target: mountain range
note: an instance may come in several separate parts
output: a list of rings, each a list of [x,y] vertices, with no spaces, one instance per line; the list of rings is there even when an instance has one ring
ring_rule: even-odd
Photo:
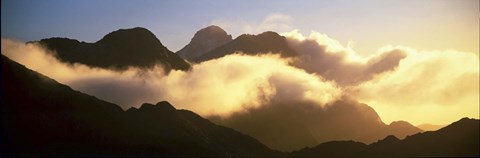
[[[479,121],[474,119],[462,119],[437,131],[425,132],[405,121],[400,121],[385,124],[371,107],[349,98],[343,98],[323,108],[316,108],[308,103],[282,103],[278,105],[261,107],[245,113],[234,113],[227,119],[211,116],[206,119],[188,110],[178,110],[165,100],[156,104],[146,103],[138,108],[131,108],[125,111],[118,106],[74,90],[15,62],[2,55],[2,96],[1,149],[2,155],[11,156],[179,156],[257,157],[255,156],[315,157],[319,156],[336,157],[404,156],[408,157],[427,156],[479,156],[478,133]],[[285,37],[273,32],[267,32],[257,35],[242,35],[234,39],[218,26],[210,26],[197,32],[188,45],[176,53],[170,51],[149,31],[143,28],[121,29],[108,34],[96,43],[88,43],[66,38],[52,38],[35,41],[53,51],[54,56],[63,62],[72,64],[79,63],[94,67],[106,68],[121,71],[129,67],[148,68],[161,64],[167,73],[172,70],[190,70],[190,65],[185,60],[198,63],[218,58],[241,51],[246,54],[253,55],[272,53],[285,57],[297,56],[297,52],[288,47]]]
[[[436,131],[430,131],[409,136],[402,140],[392,135],[376,142],[368,145],[359,142],[349,141],[334,141],[321,144],[311,148],[305,148],[301,150],[290,153],[293,157],[476,157],[480,156],[480,139],[479,134],[480,120],[467,118],[462,118],[462,119]]]
[[[288,46],[286,38],[282,36],[275,32],[269,31],[256,35],[243,34],[231,41],[217,47],[213,48],[208,48],[212,50],[204,53],[203,53],[197,57],[189,60],[199,63],[208,60],[220,58],[227,55],[236,53],[237,52],[241,52],[245,54],[252,55],[272,53],[273,54],[278,54],[283,57],[292,57],[298,55],[297,52]],[[193,42],[191,42],[186,46],[193,45]]]
[[[37,42],[53,52],[55,57],[61,61],[72,64],[75,63],[79,63],[94,67],[107,68],[117,70],[123,70],[132,67],[148,68],[159,64],[163,66],[165,71],[168,72],[173,69],[178,70],[188,70],[191,66],[176,54],[167,49],[153,33],[144,28],[136,27],[137,28],[125,29],[121,29],[112,32],[106,35],[100,40],[94,43],[79,42],[78,40],[65,38],[53,38],[43,39]]]
[[[236,113],[227,118],[210,117],[209,119],[218,124],[232,128],[254,137],[271,148],[283,151],[291,151],[300,149],[309,146],[314,146],[320,143],[337,140],[353,140],[369,144],[390,135],[394,135],[400,138],[404,138],[408,135],[412,135],[423,131],[405,121],[399,121],[388,124],[383,123],[374,109],[367,105],[351,99],[344,98],[329,104],[324,108],[319,108],[315,105],[298,103],[284,104],[278,104],[262,107],[246,112],[242,112]]]
[[[305,148],[296,152],[284,153],[270,149],[253,138],[229,128],[216,125],[192,112],[187,110],[177,110],[172,105],[165,101],[154,104],[145,103],[139,109],[133,108],[124,111],[118,106],[74,90],[51,79],[35,72],[13,61],[2,55],[1,63],[2,75],[1,142],[1,157],[34,156],[95,156],[99,157],[114,156],[137,156],[202,157],[206,156],[225,157],[352,157],[390,157],[399,156],[403,157],[436,156],[480,156],[479,135],[480,120],[464,118],[437,131],[431,131],[408,136],[403,140],[390,136],[369,145],[352,141],[334,141],[323,143],[312,148]]]
[[[222,157],[276,155],[281,153],[270,149],[253,138],[238,132],[232,129],[216,125],[192,112],[187,110],[177,110],[167,102],[160,102],[154,105],[147,103],[143,104],[139,109],[132,108],[124,111],[117,105],[106,102],[74,90],[51,79],[26,68],[2,55],[2,106],[1,113],[2,118],[1,151],[3,156],[125,156],[218,156]]]

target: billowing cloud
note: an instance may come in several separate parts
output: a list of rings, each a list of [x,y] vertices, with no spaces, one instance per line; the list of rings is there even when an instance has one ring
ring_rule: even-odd
[[[281,13],[271,13],[266,16],[260,21],[254,22],[256,21],[247,21],[240,19],[232,20],[220,19],[214,20],[209,24],[219,26],[231,33],[235,35],[246,34],[244,33],[253,34],[258,34],[267,31],[285,32],[293,29],[293,18],[289,15]]]
[[[236,54],[194,65],[191,72],[187,72],[177,71],[172,73],[166,78],[166,82],[159,85],[169,85],[168,93],[164,98],[181,105],[191,105],[190,109],[200,112],[201,111],[210,110],[200,114],[222,114],[228,111],[240,111],[270,102],[289,102],[303,100],[311,101],[321,105],[336,99],[341,93],[334,83],[324,81],[321,77],[307,73],[303,70],[292,67],[278,56],[269,55],[257,56],[249,56]],[[184,98],[194,98],[192,100]]]
[[[461,52],[453,50],[439,51],[419,51],[405,47],[397,47],[387,46],[379,50],[384,51],[401,50],[407,53],[407,57],[400,61],[399,65],[395,71],[376,76],[372,79],[357,86],[352,88],[353,94],[356,98],[372,106],[381,114],[382,118],[391,121],[396,120],[402,117],[408,117],[414,120],[422,120],[431,123],[441,124],[446,122],[443,120],[454,120],[463,117],[474,117],[478,118],[479,114],[479,58],[476,54],[467,52]]]
[[[333,80],[342,85],[348,85],[357,84],[364,81],[370,80],[373,76],[384,72],[393,70],[398,64],[401,59],[405,58],[406,54],[400,50],[381,51],[365,58],[358,56],[352,48],[343,46],[337,41],[328,37],[329,36],[312,31],[312,32],[308,38],[299,33],[297,29],[293,31],[284,33],[281,34],[287,37],[290,46],[299,53],[298,61],[292,64],[311,73],[317,73],[329,80]]]
[[[67,65],[58,61],[42,48],[35,44],[26,44],[5,39],[2,39],[2,51],[9,57],[32,69],[70,86],[75,89],[100,98],[120,105],[126,108],[133,106],[138,106],[145,102],[157,102],[163,100],[167,100],[179,108],[189,109],[202,115],[228,115],[233,112],[238,112],[246,109],[255,108],[269,102],[285,102],[308,101],[316,103],[321,106],[341,96],[341,91],[334,82],[326,82],[319,76],[305,72],[305,71],[288,65],[289,61],[274,55],[251,56],[236,54],[194,65],[190,71],[172,71],[166,76],[160,66],[147,70],[132,68],[122,72],[118,72],[101,69],[93,69],[81,64]]]
[[[75,89],[111,102],[121,105],[125,108],[144,102],[150,101],[154,102],[158,99],[152,100],[150,98],[156,97],[156,92],[150,83],[145,81],[150,78],[162,77],[164,73],[162,67],[157,67],[150,70],[143,70],[132,68],[122,72],[118,72],[99,68],[92,68],[82,64],[75,64],[71,65],[60,62],[50,52],[36,44],[31,43],[27,44],[17,41],[6,39],[2,39],[1,44],[2,53],[13,60],[22,64],[31,69],[70,86]]]
[[[120,72],[91,68],[81,64],[67,65],[59,62],[42,48],[34,44],[27,44],[2,38],[2,53],[14,60],[75,89],[108,101],[121,105],[124,109],[147,102],[154,103],[166,99],[178,108],[188,109],[217,122],[253,136],[270,146],[277,149],[290,150],[330,140],[351,139],[370,143],[385,134],[390,134],[386,125],[382,121],[390,122],[398,120],[404,120],[418,124],[423,123],[446,124],[465,116],[479,118],[479,62],[478,55],[453,50],[441,51],[419,51],[405,47],[384,47],[368,57],[359,57],[351,47],[344,47],[337,41],[314,31],[308,38],[294,31],[282,34],[287,37],[290,46],[299,53],[299,57],[286,59],[270,54],[258,56],[235,54],[193,65],[190,71],[171,71],[167,76],[160,66],[146,70],[133,68]],[[354,130],[365,129],[353,135],[348,135]],[[272,17],[273,21],[285,17]]]

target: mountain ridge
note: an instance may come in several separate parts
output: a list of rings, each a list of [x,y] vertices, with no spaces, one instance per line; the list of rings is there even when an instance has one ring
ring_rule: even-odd
[[[296,51],[289,47],[285,37],[282,36],[275,32],[268,31],[260,34],[256,35],[243,34],[233,40],[218,47],[209,52],[205,53],[202,55],[194,59],[193,61],[198,63],[209,60],[223,57],[224,56],[238,52],[241,52],[245,54],[251,55],[264,54],[269,53],[278,54],[283,57],[291,57],[299,55]]]
[[[306,148],[289,153],[293,156],[314,157],[322,156],[331,157],[399,157],[476,157],[480,156],[479,134],[480,120],[468,118],[463,118],[447,126],[436,131],[429,131],[408,136],[404,139],[400,139],[392,135],[387,136],[383,139],[368,145],[362,143],[351,141],[336,141],[324,143],[311,148]],[[343,149],[342,152],[331,152],[331,148],[338,149]]]
[[[276,155],[281,153],[270,149],[251,137],[238,132],[232,129],[216,125],[194,113],[186,110],[177,110],[169,103],[165,101],[154,104],[145,103],[138,109],[131,109],[124,111],[117,105],[106,102],[74,90],[69,87],[29,69],[13,61],[2,55],[1,65],[2,73],[1,79],[2,85],[1,130],[2,128],[0,156],[48,156],[59,156],[63,157],[80,156],[168,156],[211,156],[220,157]]]
[[[188,63],[166,48],[154,34],[145,28],[135,27],[136,28],[124,29],[120,29],[109,33],[97,42],[93,43],[79,42],[78,40],[65,38],[46,38],[36,42],[55,52],[54,56],[61,61],[72,64],[75,63],[81,63],[89,66],[119,70],[123,70],[129,67],[134,67],[149,68],[159,64],[163,66],[165,71],[168,72],[173,69],[178,70],[188,70],[190,67]]]
[[[227,118],[208,117],[215,123],[238,130],[257,139],[272,149],[276,149],[282,151],[292,151],[300,149],[306,146],[314,146],[324,142],[339,140],[350,140],[359,141],[365,143],[371,143],[392,134],[403,138],[408,135],[412,135],[423,131],[406,122],[403,126],[399,126],[394,123],[390,125],[384,124],[374,109],[353,99],[344,98],[328,104],[321,108],[314,104],[303,103],[293,104],[280,104],[268,105],[244,112],[235,113]]]
[[[383,139],[369,145],[353,141],[332,141],[288,153],[284,153],[270,149],[253,138],[229,128],[216,125],[204,118],[188,110],[178,110],[165,100],[156,104],[145,103],[138,108],[133,108],[123,111],[118,105],[112,104],[74,90],[69,87],[25,67],[13,61],[2,55],[1,62],[2,101],[1,114],[0,156],[47,156],[74,157],[93,156],[101,157],[120,156],[136,156],[199,157],[211,156],[220,157],[319,157],[323,156],[332,157],[398,157],[441,156],[469,156],[476,157],[480,156],[479,147],[479,134],[480,120],[464,118],[436,131],[430,131],[408,136],[402,140],[394,136],[388,136]]]
[[[227,34],[227,32],[218,26],[214,25],[210,25],[210,26],[203,28],[196,32],[189,43],[180,50],[175,53],[179,55],[179,56],[186,60],[191,61],[200,56],[220,46],[233,40],[231,35]]]

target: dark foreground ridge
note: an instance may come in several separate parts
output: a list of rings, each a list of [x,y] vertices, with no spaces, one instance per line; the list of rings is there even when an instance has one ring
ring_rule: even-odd
[[[401,140],[391,136],[370,145],[351,141],[337,141],[324,143],[312,148],[307,148],[291,153],[283,153],[270,149],[253,138],[226,127],[218,126],[188,110],[178,110],[165,101],[154,104],[145,103],[139,109],[133,108],[124,111],[118,106],[74,90],[47,77],[26,68],[2,55],[1,64],[2,100],[0,130],[0,157],[24,157],[31,156],[38,157],[49,156],[71,157],[94,156],[99,157],[126,156],[130,157],[155,156],[182,157],[256,157],[260,156],[275,157],[386,157],[453,156],[457,157],[470,156],[479,157],[479,120],[464,118],[437,131],[420,133]]]
[[[182,70],[188,70],[190,66],[176,54],[167,49],[153,33],[144,28],[136,27],[138,28],[122,29],[109,33],[100,40],[94,43],[79,42],[78,40],[63,38],[51,38],[39,40],[39,43],[56,52],[55,56],[61,61],[69,63],[82,63],[90,66],[120,70],[130,67],[139,67],[143,68],[147,67],[151,67],[157,64],[161,64],[168,73],[171,69]]]
[[[479,134],[480,120],[467,118],[462,118],[462,119],[436,131],[430,131],[409,136],[402,140],[399,139],[394,136],[389,136],[384,139],[372,144],[368,145],[362,143],[350,141],[338,141],[323,143],[312,148],[306,148],[289,154],[295,157],[480,157],[480,141]]]
[[[2,96],[1,153],[0,157],[9,156],[128,156],[218,156],[222,157],[239,156],[272,156],[280,153],[268,148],[253,138],[226,127],[218,126],[190,111],[184,110],[177,110],[167,102],[160,102],[155,105],[146,103],[138,109],[131,109],[124,111],[118,106],[74,90],[51,79],[28,69],[2,55]]]

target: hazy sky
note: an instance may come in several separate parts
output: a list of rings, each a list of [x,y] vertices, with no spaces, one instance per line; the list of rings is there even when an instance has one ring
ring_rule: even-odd
[[[201,28],[214,24],[219,25],[235,37],[243,33],[258,33],[268,30],[283,32],[299,29],[301,33],[308,34],[311,30],[326,34],[346,45],[349,41],[353,41],[355,50],[361,54],[368,54],[387,44],[398,45],[404,45],[419,49],[437,50],[453,49],[479,53],[479,0],[473,0],[454,1],[450,0],[396,1],[317,1],[275,1],[271,0],[255,1],[233,1],[203,0],[199,1],[173,0],[152,1],[146,0],[135,1],[131,0],[104,0],[100,1],[82,0],[1,0],[1,36],[27,41],[51,37],[67,37],[89,42],[95,42],[108,33],[121,28],[144,27],[150,30],[172,51],[177,51],[189,42],[194,33]]]

